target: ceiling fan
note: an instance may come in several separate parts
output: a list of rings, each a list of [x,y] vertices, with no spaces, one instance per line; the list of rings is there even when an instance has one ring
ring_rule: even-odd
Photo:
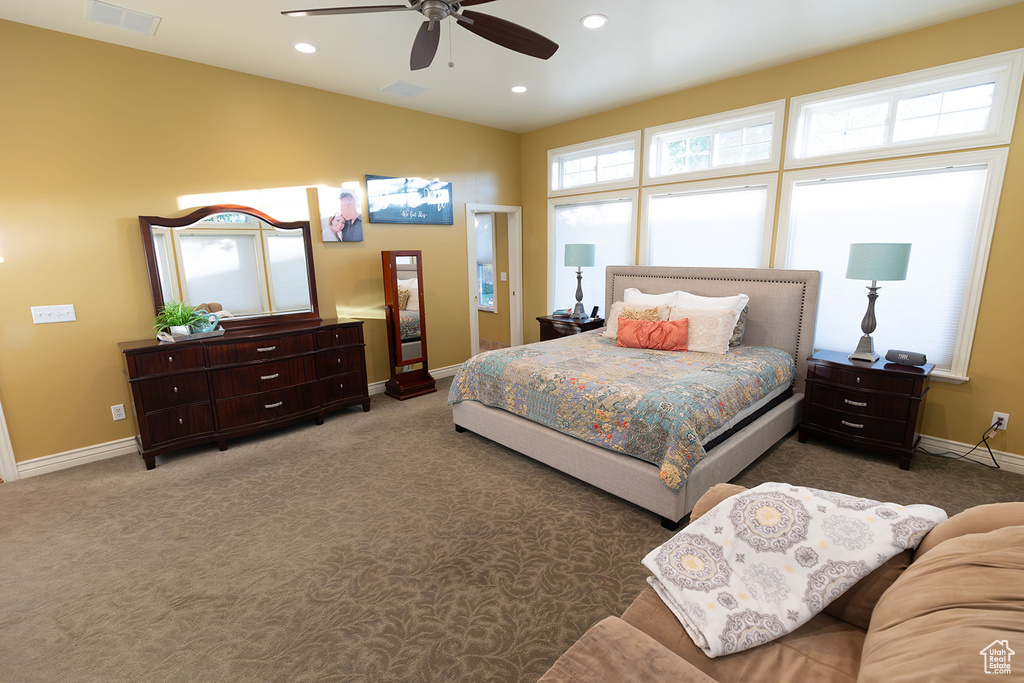
[[[410,59],[410,69],[417,70],[429,67],[434,57],[440,41],[440,22],[449,17],[454,18],[458,24],[479,36],[498,45],[523,54],[545,60],[551,57],[559,47],[556,43],[524,27],[503,19],[462,8],[486,3],[494,0],[463,0],[456,2],[441,0],[408,0],[409,5],[387,5],[299,10],[281,12],[286,16],[315,16],[404,11],[417,11],[427,18],[420,27],[413,44]]]

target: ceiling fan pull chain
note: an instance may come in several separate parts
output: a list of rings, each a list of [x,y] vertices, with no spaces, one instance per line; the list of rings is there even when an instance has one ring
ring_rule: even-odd
[[[446,65],[450,68],[454,68],[455,66],[452,55],[452,32],[450,26],[448,31],[449,39],[449,61]]]

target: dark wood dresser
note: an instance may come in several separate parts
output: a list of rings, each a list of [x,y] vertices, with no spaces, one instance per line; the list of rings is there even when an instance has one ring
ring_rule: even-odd
[[[125,373],[132,391],[138,446],[148,469],[154,469],[156,456],[190,446],[216,441],[223,451],[229,438],[253,434],[312,418],[321,425],[326,412],[360,404],[365,412],[370,408],[361,321],[331,320],[260,328],[229,330],[222,336],[172,343],[147,340],[120,343]]]
[[[846,353],[819,351],[808,360],[807,379],[802,421],[799,427],[799,441],[804,442],[811,435],[867,450],[899,456],[899,467],[905,470],[909,468],[916,444],[915,434],[918,430],[930,373],[935,365],[907,366],[890,363],[883,359],[873,363],[850,361]]]
[[[582,332],[602,328],[605,323],[604,318],[592,318],[574,319],[566,317],[541,316],[536,318],[540,324],[540,340],[545,341],[578,334]]]

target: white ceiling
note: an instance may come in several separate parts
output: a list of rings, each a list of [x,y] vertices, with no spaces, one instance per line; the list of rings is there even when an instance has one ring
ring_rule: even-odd
[[[449,20],[444,22],[441,44],[432,67],[412,73],[408,65],[412,42],[423,17],[412,11],[300,18],[281,16],[283,10],[382,4],[404,4],[402,0],[155,0],[110,0],[110,4],[163,17],[153,37],[88,22],[85,18],[85,0],[0,0],[0,18],[93,39],[518,132],[523,132],[698,85],[1011,4],[1018,0],[589,0],[499,0],[468,8],[518,23],[555,41],[561,47],[550,60],[543,61],[515,53],[483,40]],[[396,79],[427,87],[431,90],[412,98],[379,91]],[[583,29],[579,19],[592,12],[607,14],[610,24],[599,30]],[[317,44],[321,51],[312,55],[301,54],[291,47],[299,40]],[[529,85],[528,93],[517,96],[508,90],[513,83]],[[449,69],[449,39],[454,67]]]

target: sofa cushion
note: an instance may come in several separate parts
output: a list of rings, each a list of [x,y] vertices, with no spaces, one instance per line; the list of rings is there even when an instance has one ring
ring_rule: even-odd
[[[1012,526],[985,533],[970,534],[948,539],[929,549],[910,566],[878,601],[865,642],[861,667],[861,681],[971,680],[984,678],[985,655],[981,652],[997,642],[1024,643],[1024,526]]]
[[[616,617],[608,617],[591,628],[568,650],[562,655],[541,679],[539,683],[648,683],[652,681],[677,681],[683,683],[711,683],[712,679],[642,632]]]
[[[914,551],[908,549],[894,556],[857,582],[834,601],[825,607],[824,612],[836,618],[866,631],[868,629],[872,613],[878,601],[883,594],[910,565]]]
[[[915,560],[921,557],[931,549],[944,541],[967,534],[982,533],[1008,526],[1024,525],[1024,502],[1010,502],[975,506],[955,515],[930,531],[921,542],[916,551]]]
[[[713,679],[724,681],[758,681],[763,680],[784,681],[851,682],[856,680],[864,632],[825,614],[818,614],[793,633],[755,648],[715,659],[708,658],[693,641],[673,614],[664,604],[652,588],[647,587],[622,615],[622,620],[634,626],[691,663]]]

